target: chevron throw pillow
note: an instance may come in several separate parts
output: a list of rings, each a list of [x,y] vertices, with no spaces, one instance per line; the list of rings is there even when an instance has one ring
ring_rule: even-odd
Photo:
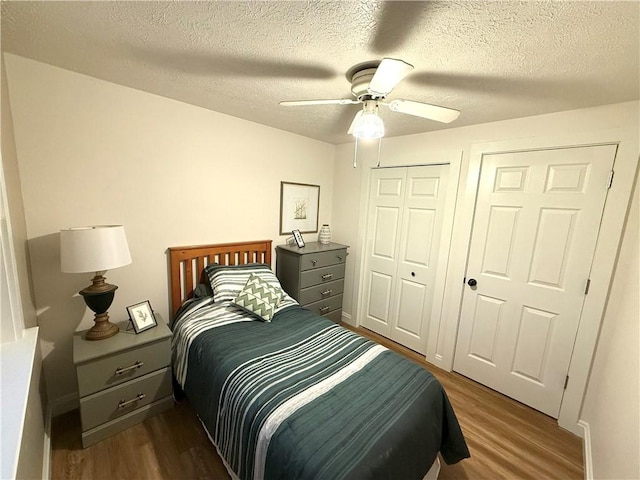
[[[240,308],[266,322],[270,322],[283,295],[283,291],[280,289],[271,285],[252,273],[244,287],[236,297],[233,303]]]

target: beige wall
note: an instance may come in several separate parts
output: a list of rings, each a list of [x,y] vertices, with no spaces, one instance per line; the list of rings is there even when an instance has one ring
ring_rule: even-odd
[[[640,291],[639,272],[640,265],[639,248],[639,208],[640,192],[639,183],[636,178],[634,198],[625,227],[625,233],[607,306],[583,407],[582,418],[589,426],[594,479],[640,479],[640,379],[640,310],[638,296]]]
[[[133,260],[131,265],[107,272],[108,281],[119,286],[110,314],[115,321],[127,319],[126,306],[148,299],[155,310],[168,319],[167,247],[174,246],[247,240],[273,239],[275,244],[285,241],[279,234],[280,180],[321,185],[319,223],[331,223],[331,209],[334,147],[328,144],[103,81],[16,56],[5,55],[21,177],[36,303],[43,342],[44,369],[48,384],[50,400],[66,398],[77,390],[72,360],[71,340],[73,331],[92,326],[92,315],[76,292],[90,284],[90,274],[61,274],[59,262],[59,230],[64,227],[97,224],[124,224]]]

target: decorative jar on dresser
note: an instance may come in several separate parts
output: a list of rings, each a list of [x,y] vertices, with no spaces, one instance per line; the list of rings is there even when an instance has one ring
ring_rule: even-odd
[[[336,243],[322,244],[318,242],[309,242],[302,249],[294,245],[280,245],[276,247],[276,274],[283,288],[287,293],[298,301],[300,305],[336,322],[341,322],[344,285],[345,267],[348,246]]]
[[[157,326],[137,334],[132,330],[121,331],[116,335],[107,339],[98,341],[87,341],[84,337],[85,332],[75,332],[73,342],[73,359],[76,370],[79,390],[83,448],[85,448],[173,406],[171,371],[171,355],[170,351],[171,333],[161,316],[156,313]]]

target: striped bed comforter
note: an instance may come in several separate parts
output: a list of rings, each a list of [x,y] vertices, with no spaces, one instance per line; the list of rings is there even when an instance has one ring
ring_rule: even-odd
[[[173,362],[175,375],[229,468],[240,479],[422,479],[440,451],[446,463],[453,463],[470,456],[459,426],[442,386],[428,371],[389,350],[298,306],[291,306],[276,314],[271,324],[253,320],[227,302],[214,303],[206,299],[195,303],[174,323]]]

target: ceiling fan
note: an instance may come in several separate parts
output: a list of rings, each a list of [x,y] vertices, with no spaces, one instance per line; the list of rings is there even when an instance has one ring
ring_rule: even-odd
[[[458,110],[405,99],[395,99],[387,102],[386,97],[414,67],[405,61],[391,58],[384,58],[379,62],[367,62],[359,64],[351,68],[346,75],[351,84],[351,92],[355,98],[318,100],[283,101],[279,105],[286,106],[297,106],[339,104],[343,105],[362,104],[363,108],[355,115],[348,132],[358,138],[381,138],[384,134],[384,125],[378,114],[378,109],[380,105],[388,107],[392,111],[416,116],[444,123],[449,123],[457,119],[460,114]]]

